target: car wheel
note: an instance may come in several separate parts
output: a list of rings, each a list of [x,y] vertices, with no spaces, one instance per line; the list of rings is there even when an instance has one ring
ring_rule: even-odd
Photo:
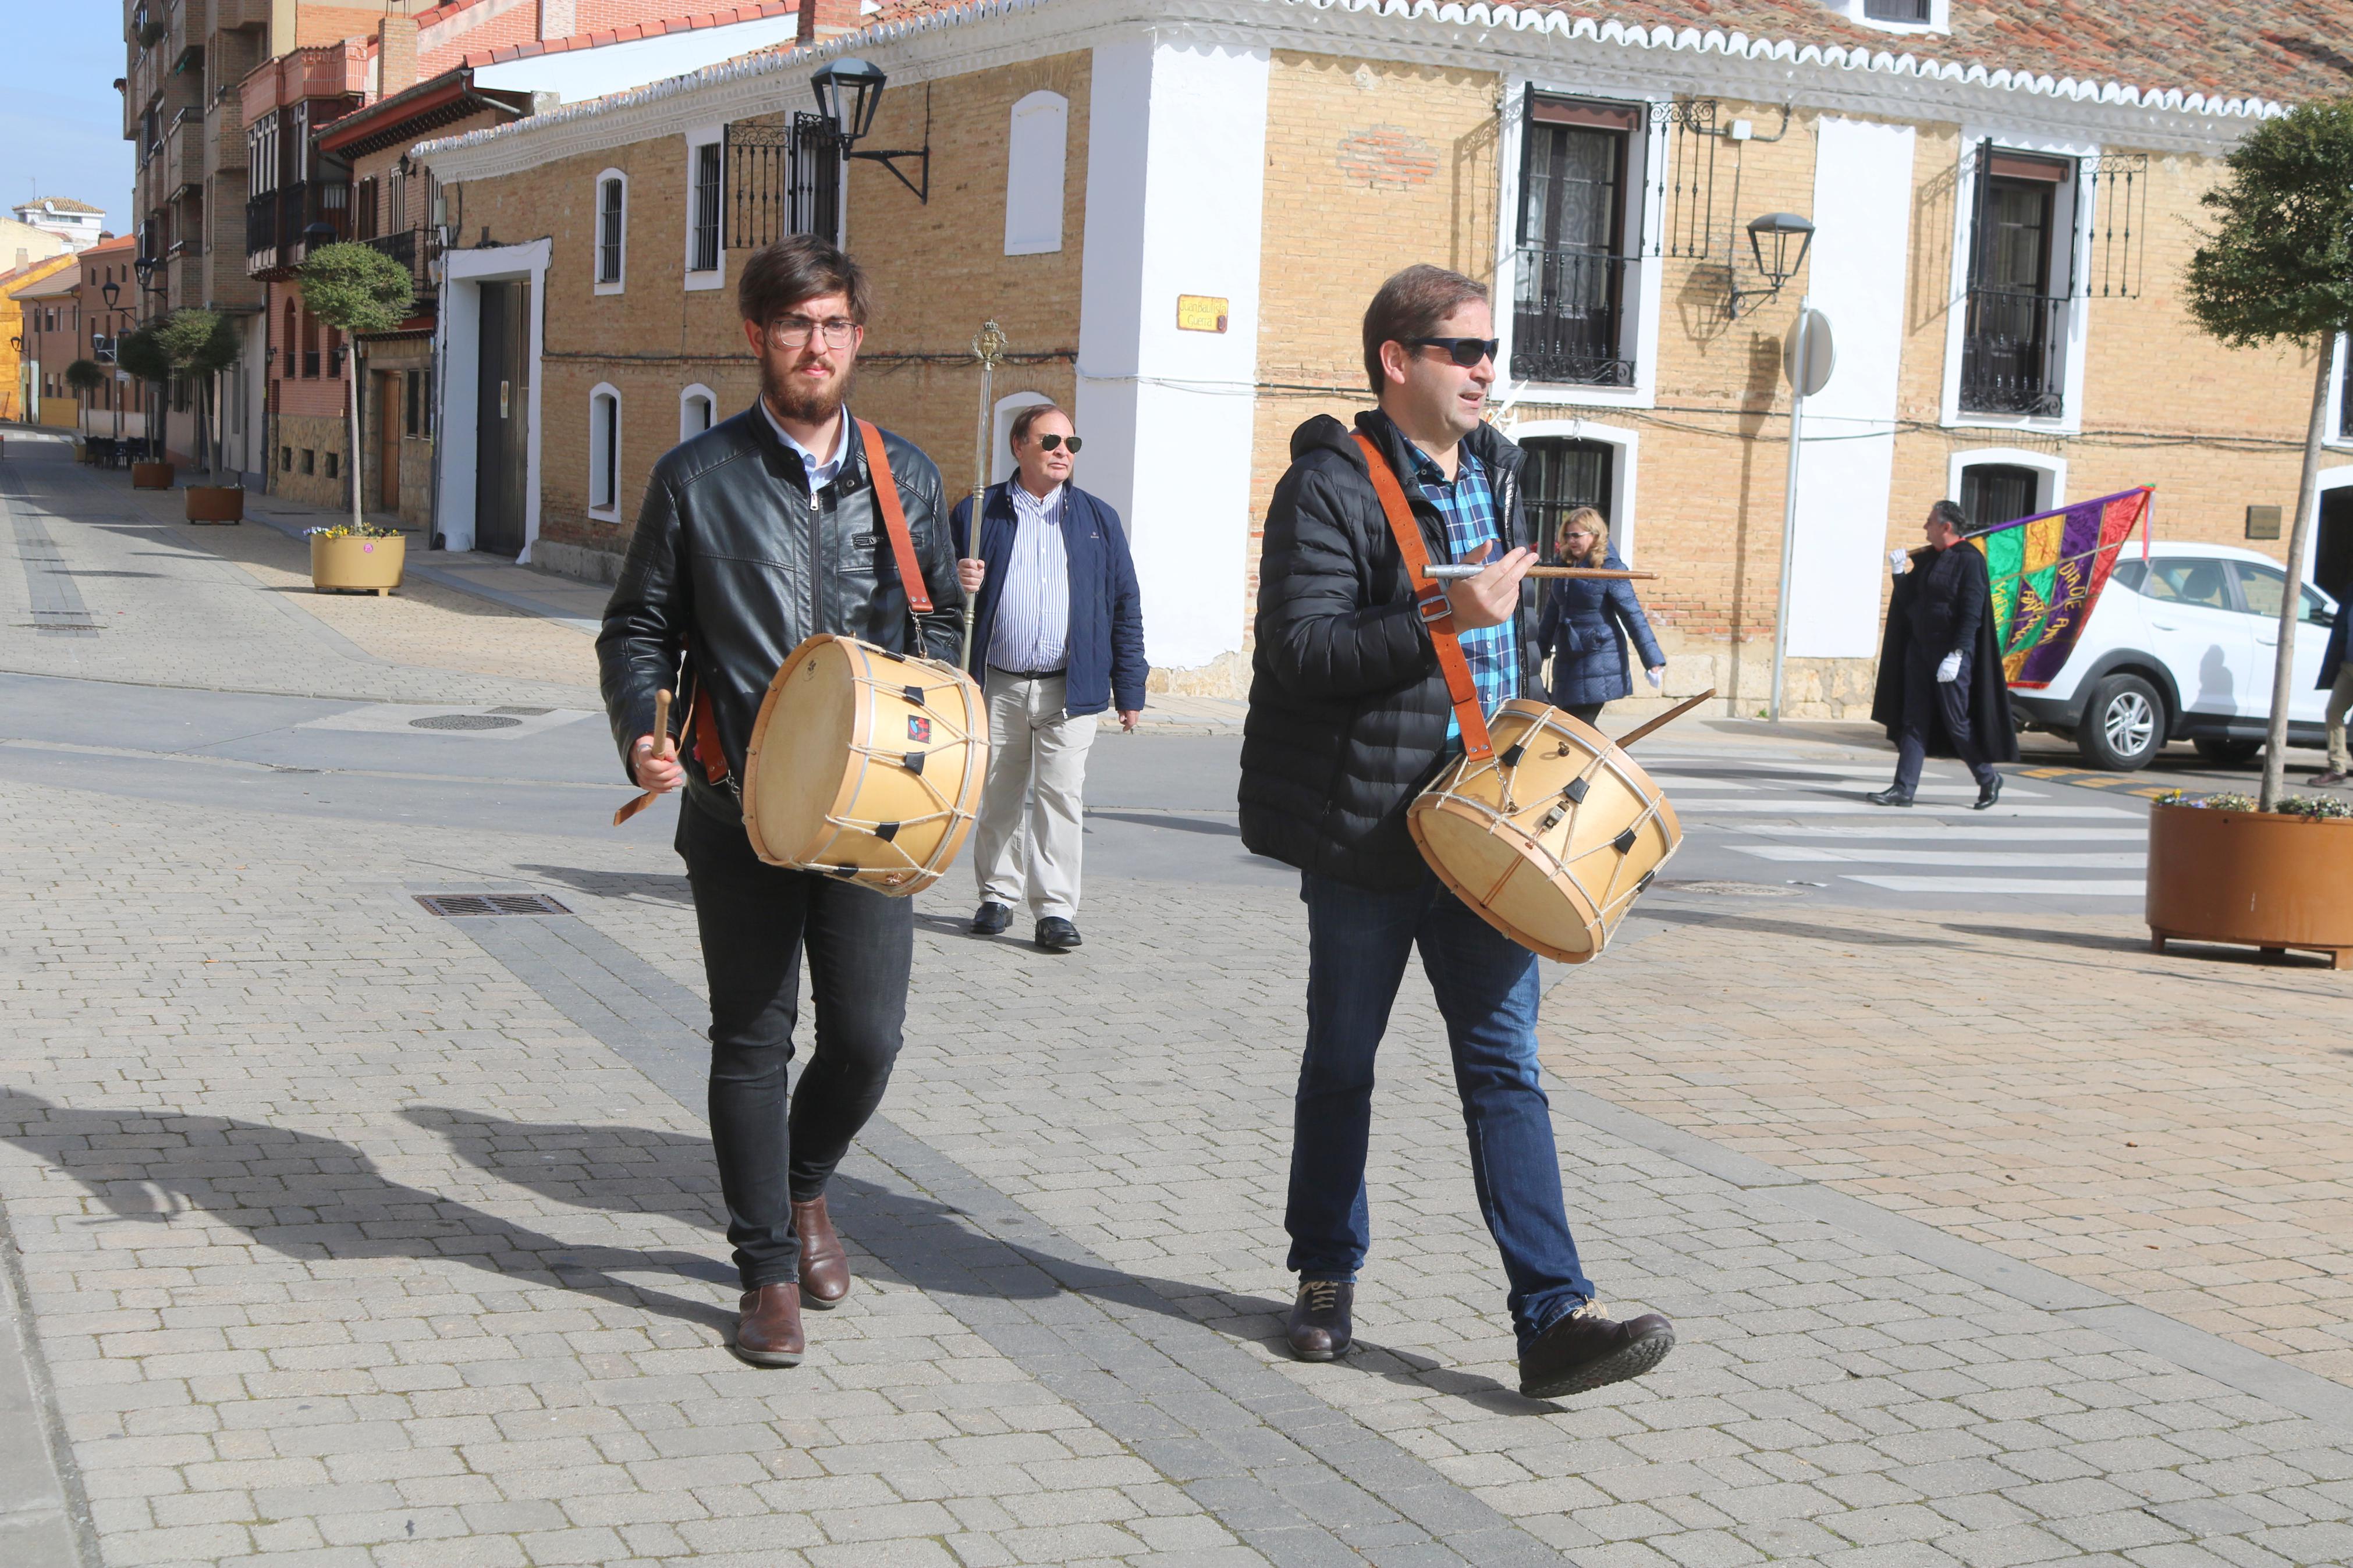
[[[2199,738],[2192,743],[2202,759],[2220,765],[2241,765],[2253,759],[2263,748],[2263,742],[2255,740],[2223,738]]]
[[[2093,766],[2114,771],[2135,772],[2147,764],[2166,741],[2167,715],[2162,698],[2149,681],[2135,674],[2120,673],[2105,677],[2094,688],[2076,732],[2080,753]]]

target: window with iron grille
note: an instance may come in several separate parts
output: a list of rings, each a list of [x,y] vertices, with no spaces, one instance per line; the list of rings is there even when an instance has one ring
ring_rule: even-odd
[[[1964,411],[2052,417],[2063,413],[2068,297],[2072,289],[2075,163],[2070,159],[2003,152],[1987,143],[1978,148],[1969,277],[1963,331],[1960,405]]]
[[[832,121],[818,114],[796,113],[793,121],[789,159],[790,199],[789,232],[814,235],[838,243],[840,238],[840,220],[843,148]]]
[[[722,252],[722,218],[721,206],[723,148],[719,142],[702,143],[695,149],[690,270],[714,271],[720,268]]]
[[[1637,108],[1530,95],[1525,128],[1514,300],[1511,374],[1514,379],[1614,386],[1630,386],[1634,382],[1627,306],[1639,263],[1628,243],[1630,186],[1639,183],[1640,142],[1647,117]]]
[[[2042,474],[2033,468],[2013,464],[1975,464],[1962,469],[1960,502],[1970,531],[1983,530],[2032,515],[2038,509]]]
[[[1933,21],[1932,0],[1864,0],[1863,16],[1870,20],[1905,24],[1926,25]]]
[[[1590,505],[1612,521],[1616,447],[1606,442],[1556,437],[1535,437],[1520,443],[1526,457],[1523,473],[1525,500],[1532,524],[1536,528],[1541,555],[1547,561],[1557,559],[1556,539],[1561,525],[1576,509]]]
[[[609,174],[599,182],[596,282],[601,285],[617,285],[623,281],[623,247],[626,216],[626,184],[622,175]],[[698,247],[702,243],[698,231]]]
[[[592,395],[591,406],[589,510],[592,513],[615,511],[617,508],[620,430],[619,397],[616,389],[600,385]]]

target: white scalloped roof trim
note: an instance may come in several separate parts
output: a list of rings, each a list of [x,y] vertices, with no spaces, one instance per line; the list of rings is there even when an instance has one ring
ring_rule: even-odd
[[[2284,114],[2287,106],[2262,97],[2225,97],[2174,89],[2147,89],[2122,83],[1957,63],[1881,49],[1752,37],[1741,32],[1636,24],[1507,5],[1435,3],[1430,0],[1258,0],[1261,4],[1295,5],[1465,26],[1542,32],[1617,45],[1856,70],[2073,100],[2217,117],[2259,119]],[[543,114],[419,144],[419,153],[467,148],[704,88],[801,67],[865,47],[1039,8],[1051,0],[974,0],[967,4],[881,25],[812,47],[761,52]]]

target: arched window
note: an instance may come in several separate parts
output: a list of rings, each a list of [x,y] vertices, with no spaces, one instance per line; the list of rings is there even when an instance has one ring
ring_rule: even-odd
[[[620,394],[610,384],[600,384],[592,391],[590,417],[588,509],[590,516],[617,521],[618,510],[621,428]]]
[[[1947,496],[1960,502],[1971,531],[1985,529],[2064,505],[2065,459],[2048,454],[2015,448],[1986,448],[1956,452],[1950,456]],[[1917,521],[1898,519],[1909,528],[1917,528]]]
[[[683,442],[710,429],[715,422],[716,398],[711,388],[701,384],[693,384],[683,389],[681,395],[680,441]]]
[[[597,178],[595,287],[598,295],[622,292],[625,280],[627,223],[627,174],[617,169],[607,169]]]
[[[992,485],[1009,479],[1016,469],[1010,448],[1010,434],[1014,418],[1026,407],[1052,403],[1053,399],[1037,391],[1020,391],[1002,396],[995,403],[990,477]]]
[[[1609,528],[1610,547],[1629,563],[1634,560],[1637,515],[1636,492],[1639,435],[1631,430],[1581,418],[1525,420],[1507,431],[1526,453],[1522,485],[1530,520],[1538,530],[1543,558],[1555,559],[1558,527],[1577,507],[1592,506],[1601,512]]]
[[[1068,102],[1061,95],[1043,90],[1026,95],[1012,107],[1008,147],[1004,253],[1009,256],[1057,252],[1062,248]]]

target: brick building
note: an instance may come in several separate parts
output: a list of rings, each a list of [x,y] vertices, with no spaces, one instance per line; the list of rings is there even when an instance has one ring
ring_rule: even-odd
[[[428,175],[410,164],[407,149],[419,139],[496,125],[788,38],[793,21],[780,0],[673,18],[664,0],[596,0],[503,6],[475,0],[375,18],[370,34],[299,48],[259,67],[238,85],[249,139],[245,269],[264,289],[263,455],[272,490],[320,505],[348,504],[348,348],[339,334],[305,310],[297,272],[314,244],[353,239],[382,248],[410,269],[419,295],[417,311],[395,331],[369,336],[357,344],[364,385],[361,481],[366,509],[392,512],[420,530],[429,522],[434,467],[431,350],[444,221]],[[565,31],[586,21],[600,24],[595,32]]]
[[[1736,712],[1762,707],[1777,611],[1788,407],[1781,343],[1807,296],[1831,322],[1838,370],[1809,408],[1788,611],[1792,710],[1838,715],[1867,701],[1890,546],[1912,543],[1929,501],[1953,494],[1983,521],[2149,482],[2168,537],[2239,538],[2251,505],[2293,502],[2311,363],[2295,351],[2229,353],[2199,335],[2179,301],[2199,197],[2221,177],[2220,155],[2280,104],[2353,86],[2312,0],[2068,11],[2070,35],[2029,0],[1648,0],[1515,11],[1275,0],[1060,0],[887,12],[859,32],[853,5],[816,0],[812,42],[419,148],[469,245],[452,255],[442,321],[444,471],[438,524],[457,544],[512,493],[530,559],[586,574],[609,574],[651,463],[704,416],[747,407],[754,392],[727,289],[746,249],[794,226],[841,232],[879,287],[857,405],[927,446],[955,485],[969,483],[977,378],[964,348],[985,316],[1004,323],[1017,354],[997,415],[1037,395],[1075,401],[1086,484],[1120,507],[1134,536],[1154,664],[1178,686],[1240,689],[1261,517],[1299,422],[1365,404],[1356,321],[1377,281],[1408,261],[1438,260],[1491,281],[1503,340],[1495,418],[1532,450],[1531,491],[1548,509],[1599,504],[1629,558],[1662,574],[1645,595],[1671,656],[1670,690],[1716,687]],[[924,159],[845,161],[807,114],[811,72],[853,49],[891,74],[869,149],[923,150]],[[2318,552],[2353,560],[2353,414],[2337,411]],[[1746,229],[1778,211],[1816,226],[1802,265],[1774,289]],[[514,363],[533,398],[519,438],[479,393],[486,356]],[[514,473],[476,487],[501,441]],[[491,316],[466,299],[514,289]]]
[[[112,360],[112,341],[136,322],[135,237],[128,235],[99,243],[69,258],[72,265],[58,268],[13,292],[22,316],[24,374],[39,404],[32,421],[85,435],[143,437],[152,387],[117,377]],[[111,380],[91,393],[76,392],[65,374],[75,361],[90,361],[107,371]]]
[[[52,256],[0,271],[0,420],[41,424],[41,388],[47,375],[39,361],[40,334],[31,311],[47,307],[27,307],[20,295],[57,278],[75,263],[70,253]]]

